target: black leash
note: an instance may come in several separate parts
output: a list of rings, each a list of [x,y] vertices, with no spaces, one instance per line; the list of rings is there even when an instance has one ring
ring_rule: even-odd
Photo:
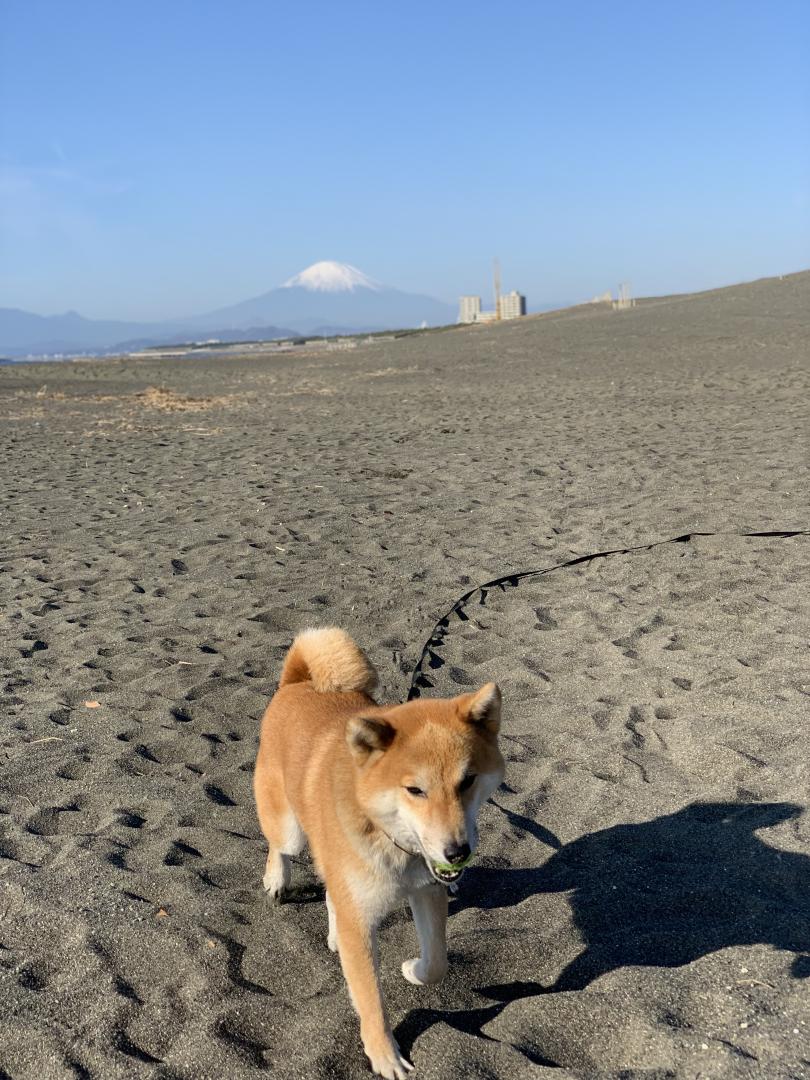
[[[420,856],[421,852],[414,852],[405,848],[395,840],[384,830],[378,825],[376,826],[383,835],[396,847],[405,853],[412,857]]]
[[[485,604],[488,591],[495,588],[505,591],[509,587],[516,587],[520,580],[610,556],[648,550],[665,545],[691,542],[694,538],[727,535],[778,539],[810,535],[810,530],[786,530],[778,531],[744,532],[725,533],[696,531],[668,539],[621,548],[599,551],[573,558],[548,567],[530,569],[507,574],[478,585],[458,598],[446,613],[437,620],[430,636],[425,643],[413,672],[407,697],[408,701],[421,696],[421,691],[434,685],[423,670],[426,659],[434,667],[440,667],[442,662],[435,654],[435,650],[442,647],[449,631],[451,617],[455,615],[463,622],[469,619],[463,609],[472,598],[480,594],[479,604]]]

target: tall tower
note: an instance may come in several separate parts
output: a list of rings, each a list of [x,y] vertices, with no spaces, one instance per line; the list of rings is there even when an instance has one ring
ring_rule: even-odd
[[[494,296],[495,306],[495,320],[501,320],[501,289],[500,266],[497,256],[493,261]]]

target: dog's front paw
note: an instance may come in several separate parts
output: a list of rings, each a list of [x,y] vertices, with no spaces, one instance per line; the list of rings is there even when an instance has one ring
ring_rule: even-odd
[[[409,1072],[413,1071],[414,1067],[402,1054],[395,1040],[391,1039],[390,1041],[377,1047],[366,1046],[365,1050],[370,1062],[372,1070],[375,1074],[383,1077],[387,1080],[405,1080]]]
[[[419,986],[439,983],[444,977],[447,970],[447,964],[430,970],[421,958],[415,958],[402,963],[402,973],[406,980],[415,985]]]

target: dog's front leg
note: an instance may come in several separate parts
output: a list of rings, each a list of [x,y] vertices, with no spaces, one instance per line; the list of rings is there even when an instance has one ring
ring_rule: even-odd
[[[333,952],[338,951],[336,921],[335,910],[330,897],[328,890],[325,893],[325,902],[327,910],[328,922],[328,948]]]
[[[446,929],[448,900],[445,888],[437,884],[429,884],[408,895],[419,942],[420,957],[405,961],[402,965],[403,976],[411,983],[422,985],[439,982],[445,976],[448,966],[446,940]]]
[[[362,1042],[374,1073],[391,1080],[404,1080],[413,1067],[402,1055],[390,1029],[383,1003],[377,973],[377,954],[376,927],[368,925],[353,905],[342,899],[333,901],[339,955],[352,1000],[360,1019]]]

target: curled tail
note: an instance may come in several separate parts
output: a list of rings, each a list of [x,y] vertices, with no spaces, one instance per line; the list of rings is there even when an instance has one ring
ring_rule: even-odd
[[[298,682],[311,681],[316,692],[364,692],[370,695],[377,683],[377,674],[365,655],[346,633],[338,628],[331,627],[306,630],[296,637],[285,658],[279,683],[279,687]]]

